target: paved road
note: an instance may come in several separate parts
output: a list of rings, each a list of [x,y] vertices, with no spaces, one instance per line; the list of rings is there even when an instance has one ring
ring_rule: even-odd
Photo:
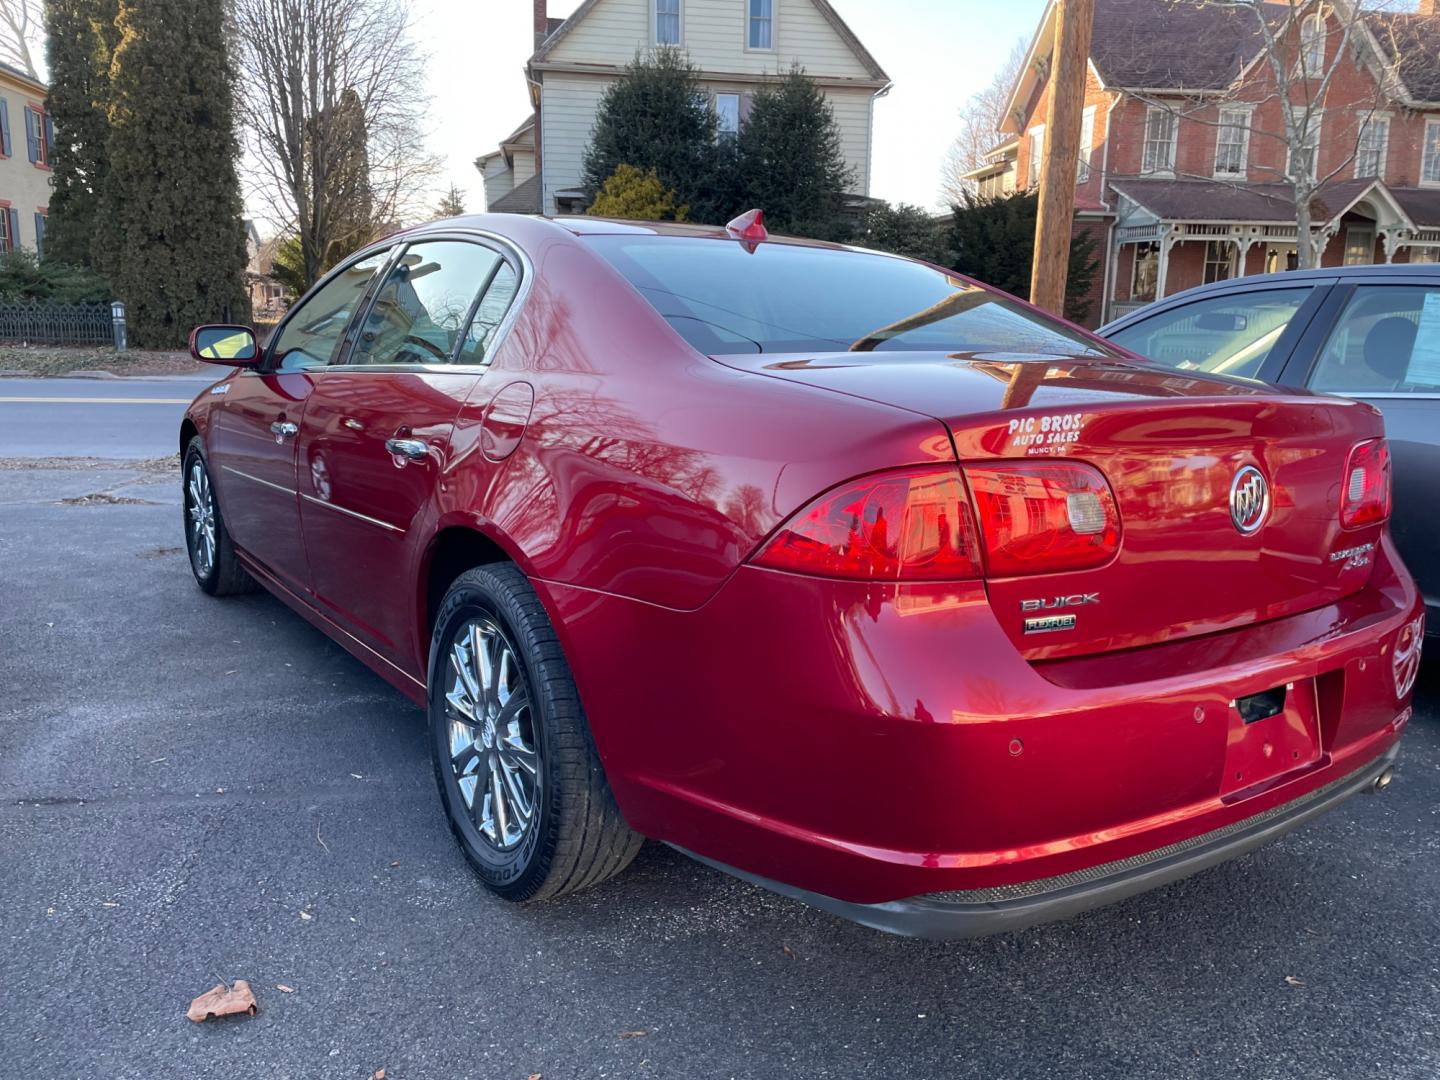
[[[218,375],[203,375],[186,377],[93,379],[0,379],[0,459],[20,457],[91,457],[125,459],[153,458],[175,453],[179,420],[190,401]]]
[[[355,1078],[385,1067],[387,1080],[634,1078],[1266,1078],[1431,1080],[1440,1070],[1440,671],[1430,669],[1396,782],[1385,797],[1366,797],[1242,861],[1067,923],[977,942],[929,943],[882,936],[767,894],[654,845],[617,881],[550,906],[515,910],[485,895],[451,841],[437,803],[420,713],[270,597],[209,599],[192,586],[183,554],[174,476],[97,466],[0,470],[0,1057],[5,1075],[24,1078]],[[258,1017],[193,1026],[182,1017],[191,996],[231,977],[248,978],[261,998]]]

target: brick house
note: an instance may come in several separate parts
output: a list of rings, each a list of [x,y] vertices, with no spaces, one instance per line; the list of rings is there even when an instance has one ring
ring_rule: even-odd
[[[1295,167],[1283,137],[1284,113],[1254,9],[1187,0],[1097,0],[1086,92],[1076,199],[1076,228],[1094,235],[1103,263],[1092,290],[1092,326],[1141,304],[1205,282],[1294,267],[1297,235],[1293,190],[1287,178]],[[1435,0],[1421,0],[1417,14],[1365,14],[1339,60],[1346,0],[1324,6],[1269,4],[1262,7],[1295,72],[1284,88],[1292,102],[1315,100],[1313,176],[1324,181],[1311,201],[1312,227],[1324,244],[1321,265],[1440,261],[1440,19]],[[1001,142],[971,178],[993,190],[1036,185],[1044,152],[1054,3],[1047,8],[1010,99]],[[1323,73],[1335,66],[1328,86],[1305,72]]]
[[[39,253],[43,251],[45,225],[51,188],[52,125],[46,110],[47,86],[19,70],[0,63],[0,252],[24,248]]]
[[[636,56],[661,46],[677,46],[688,55],[719,119],[720,136],[737,133],[748,112],[754,92],[799,62],[825,94],[841,136],[841,150],[856,179],[852,195],[862,202],[869,192],[874,101],[891,86],[888,77],[827,0],[583,0],[567,20],[548,18],[546,0],[533,0],[535,50],[525,68],[534,111],[496,148],[474,161],[483,179],[488,212],[567,213],[583,209],[588,201],[582,184],[583,160],[602,95]]]

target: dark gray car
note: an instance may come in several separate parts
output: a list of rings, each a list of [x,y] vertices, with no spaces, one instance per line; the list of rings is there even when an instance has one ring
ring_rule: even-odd
[[[1176,368],[1227,374],[1350,397],[1371,403],[1383,412],[1392,456],[1394,503],[1391,528],[1398,550],[1427,598],[1427,636],[1440,635],[1440,413],[1440,264],[1340,267],[1232,279],[1180,292],[1107,324],[1098,333],[1137,353]]]

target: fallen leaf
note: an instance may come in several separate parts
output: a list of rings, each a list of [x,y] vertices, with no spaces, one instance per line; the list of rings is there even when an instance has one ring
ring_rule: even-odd
[[[201,1022],[209,1018],[242,1014],[254,1015],[257,1011],[257,1002],[247,981],[237,979],[229,989],[222,982],[193,1000],[186,1014],[189,1019],[195,1022]]]
[[[380,1068],[371,1074],[366,1080],[385,1080],[386,1074],[385,1068]]]
[[[792,960],[797,958],[793,950],[787,945],[782,945],[782,950],[784,955]]]
[[[362,774],[350,773],[349,775],[353,778],[357,780],[363,780]]]
[[[529,1076],[526,1080],[543,1080],[542,1074],[538,1073],[534,1073]]]
[[[300,918],[305,921],[309,921],[313,919],[313,915],[307,911],[301,910],[299,913]]]
[[[292,987],[285,984],[276,984],[276,989],[283,993],[290,994],[295,992],[295,988]]]
[[[116,908],[120,906],[119,902],[101,901],[101,906],[109,908]]]
[[[1306,985],[1302,980],[1292,975],[1287,975],[1284,977],[1284,981],[1288,986],[1295,987],[1302,987]]]
[[[649,1032],[643,1029],[622,1031],[619,1037],[623,1039],[642,1037],[647,1036]]]
[[[399,860],[395,860],[389,864],[391,868],[395,868],[400,866],[401,864]]]

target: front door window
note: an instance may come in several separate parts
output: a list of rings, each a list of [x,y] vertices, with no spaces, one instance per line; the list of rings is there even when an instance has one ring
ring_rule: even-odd
[[[325,367],[340,360],[345,329],[376,273],[390,259],[388,251],[367,256],[340,271],[300,304],[284,324],[271,350],[272,369],[281,372],[312,370]]]

